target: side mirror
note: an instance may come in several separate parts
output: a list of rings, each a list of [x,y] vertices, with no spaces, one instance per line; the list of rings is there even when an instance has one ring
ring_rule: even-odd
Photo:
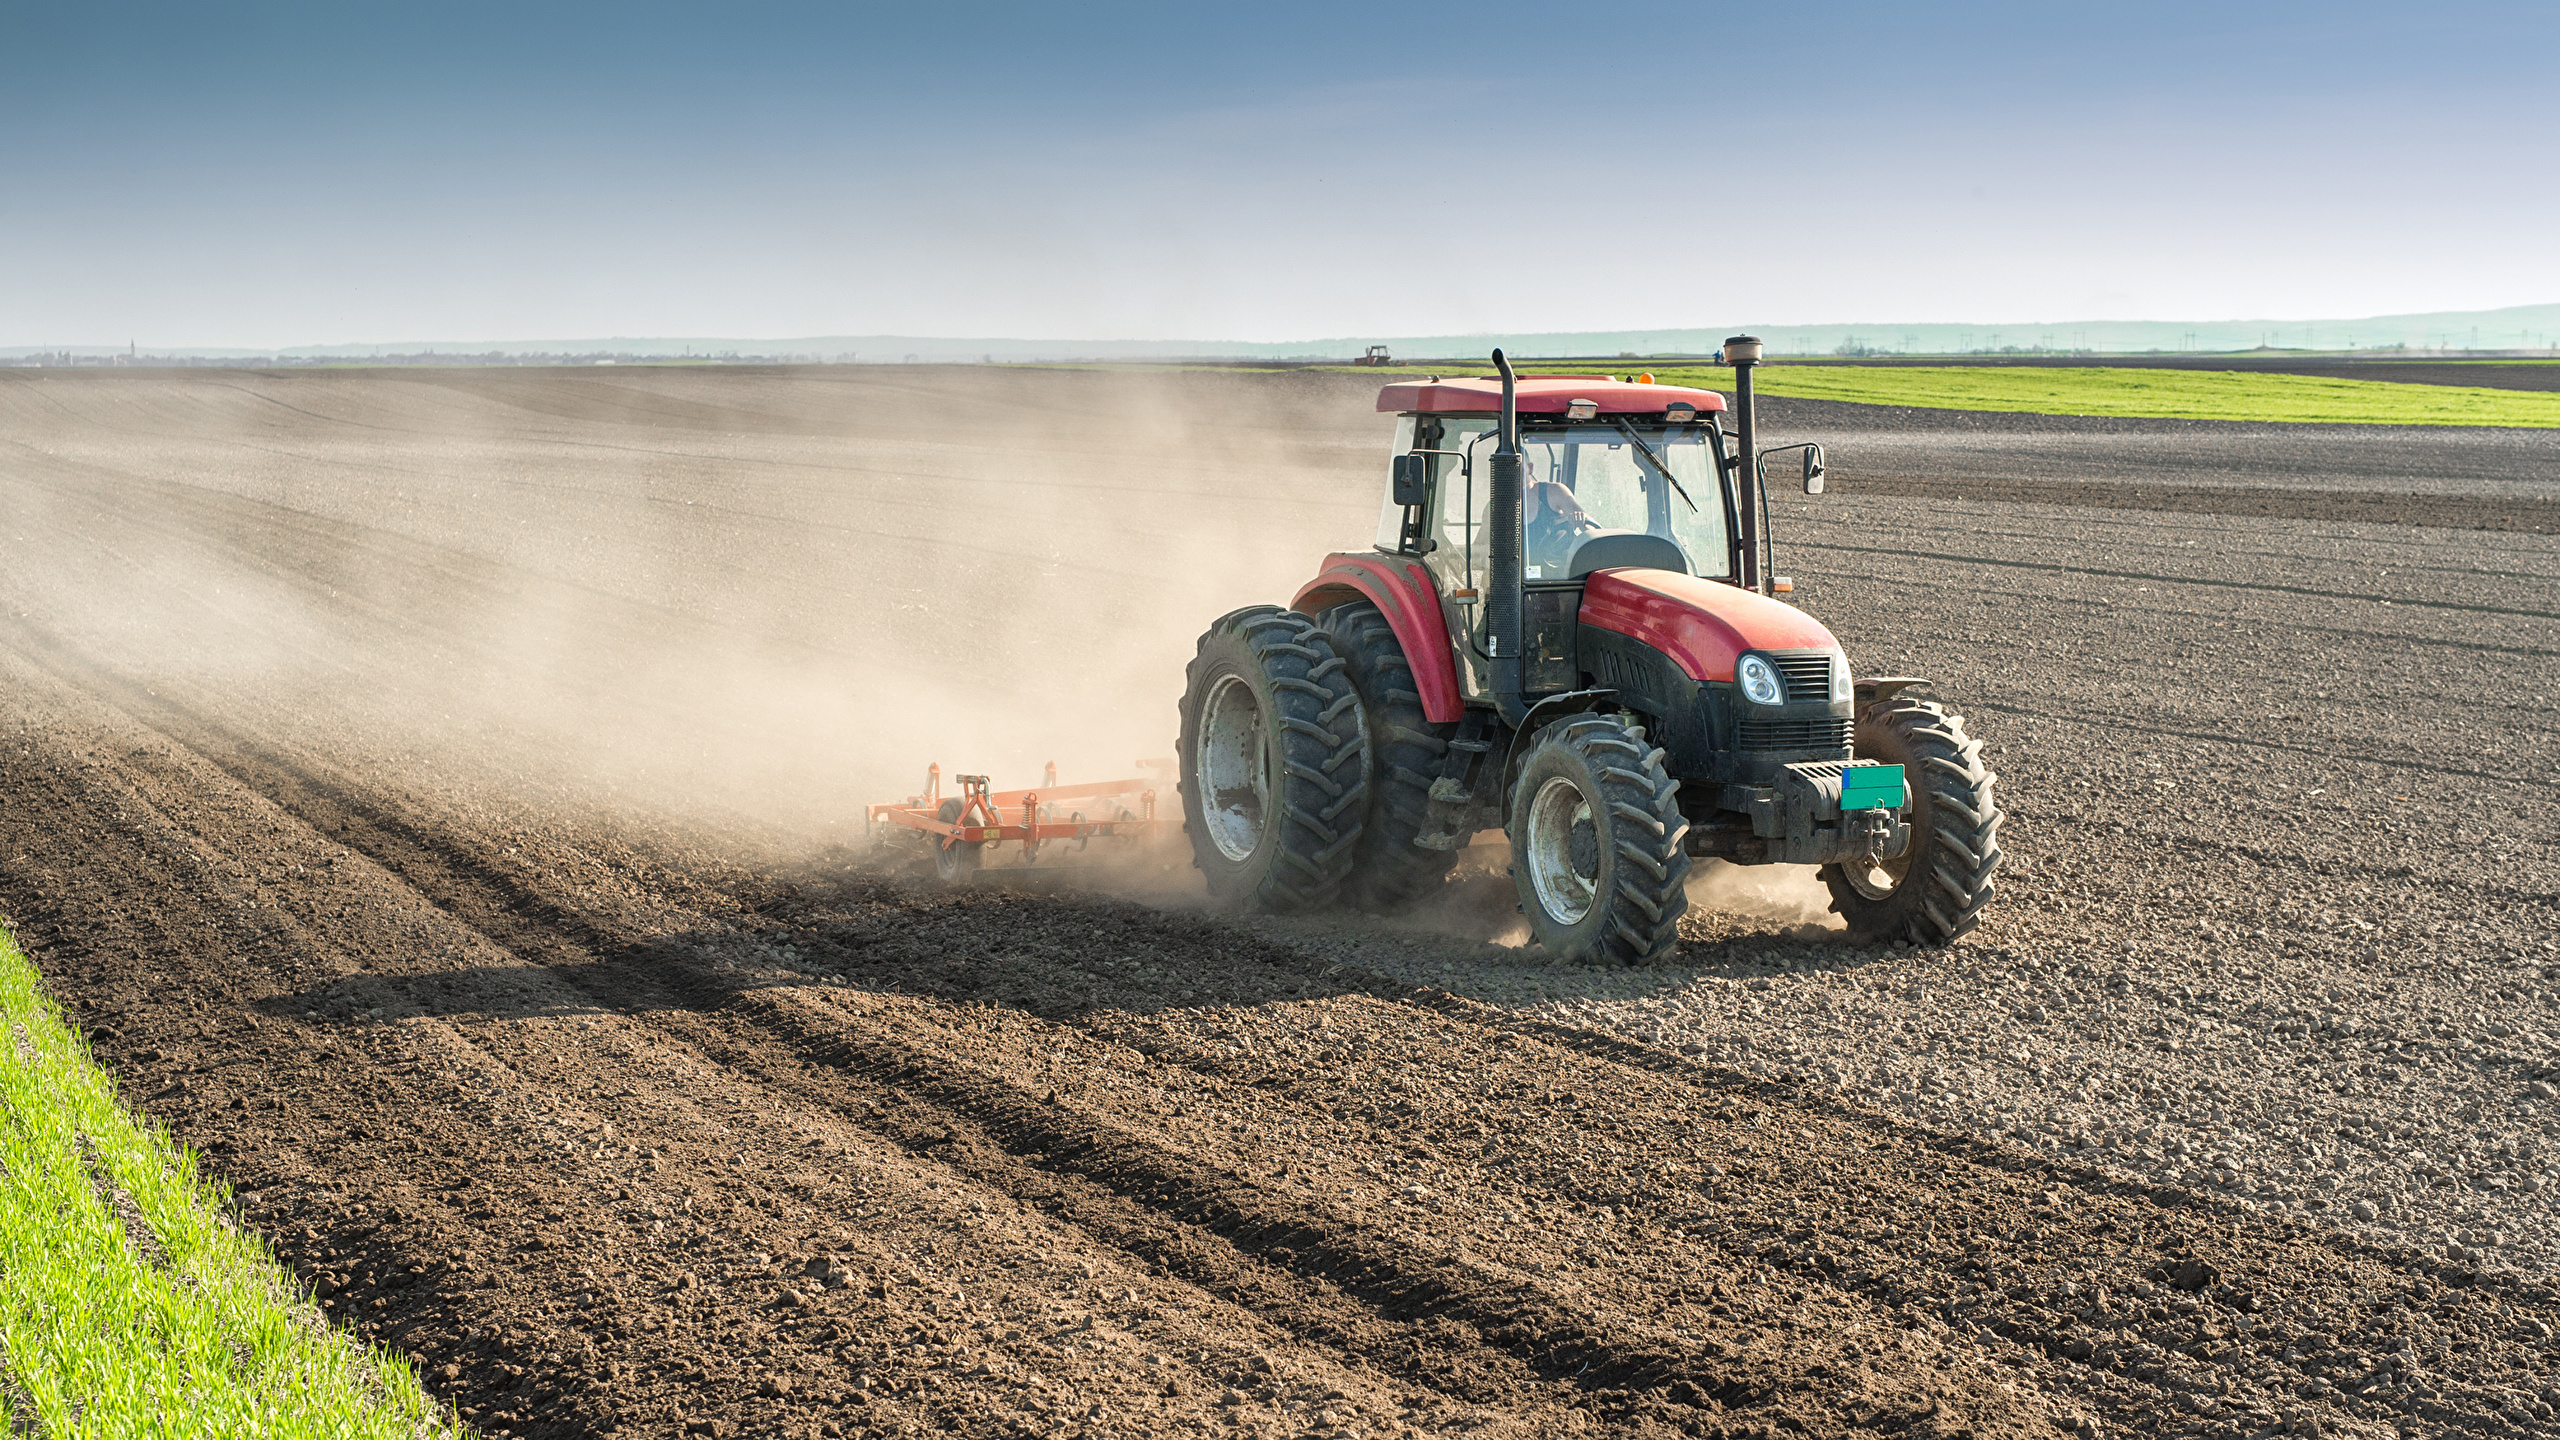
[[[1754,465],[1763,485],[1768,483],[1767,458],[1772,455],[1793,451],[1802,451],[1804,492],[1810,495],[1824,493],[1825,455],[1823,446],[1817,443],[1800,443],[1773,447],[1760,451]]]
[[[1428,456],[1419,453],[1395,455],[1392,465],[1392,499],[1394,504],[1405,508],[1426,504],[1428,489]]]

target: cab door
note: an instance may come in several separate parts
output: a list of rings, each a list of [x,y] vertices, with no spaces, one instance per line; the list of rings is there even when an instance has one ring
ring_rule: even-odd
[[[1489,561],[1489,460],[1494,443],[1495,421],[1490,417],[1445,417],[1418,416],[1412,442],[1414,451],[1427,453],[1431,482],[1424,562],[1437,584],[1455,659],[1461,693],[1470,703],[1491,701],[1490,662],[1484,651],[1484,609],[1481,599]]]

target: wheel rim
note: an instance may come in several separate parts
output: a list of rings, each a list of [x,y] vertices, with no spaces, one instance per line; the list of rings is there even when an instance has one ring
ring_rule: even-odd
[[[1228,673],[1214,682],[1202,704],[1195,778],[1201,798],[1203,824],[1214,846],[1226,860],[1240,863],[1252,855],[1263,838],[1272,783],[1269,738],[1259,700],[1244,676]]]
[[[1560,776],[1547,779],[1532,800],[1524,833],[1525,861],[1535,896],[1549,917],[1563,926],[1578,924],[1590,913],[1597,890],[1600,855],[1599,838],[1588,795],[1572,779]]]

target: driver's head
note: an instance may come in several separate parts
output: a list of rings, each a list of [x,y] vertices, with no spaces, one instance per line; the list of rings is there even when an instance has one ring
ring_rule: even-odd
[[[1569,489],[1560,482],[1548,480],[1535,482],[1526,487],[1524,520],[1534,523],[1543,521],[1573,525],[1587,523],[1589,518]]]

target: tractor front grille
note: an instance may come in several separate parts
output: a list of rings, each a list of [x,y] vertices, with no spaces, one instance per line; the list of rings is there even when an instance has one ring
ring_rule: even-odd
[[[1769,657],[1784,679],[1787,699],[1790,703],[1826,701],[1830,698],[1832,656],[1826,653],[1774,655]]]
[[[1811,719],[1763,721],[1745,720],[1740,725],[1739,748],[1748,751],[1845,751],[1850,747],[1854,721],[1849,718],[1820,717]]]

